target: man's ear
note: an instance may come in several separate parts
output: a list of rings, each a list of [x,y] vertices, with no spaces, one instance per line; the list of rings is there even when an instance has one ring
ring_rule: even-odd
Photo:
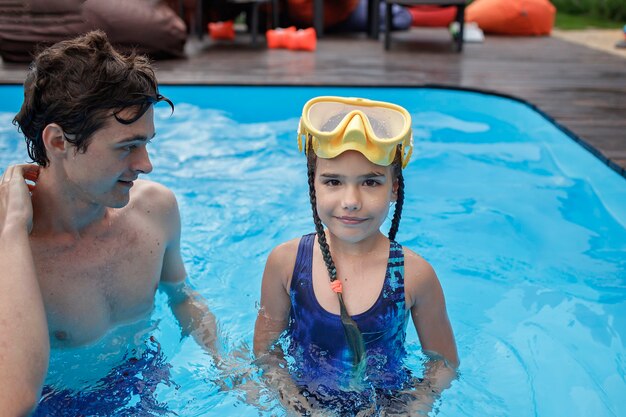
[[[70,144],[66,141],[63,129],[57,123],[51,123],[45,127],[42,133],[42,138],[48,157],[63,157],[67,153]]]

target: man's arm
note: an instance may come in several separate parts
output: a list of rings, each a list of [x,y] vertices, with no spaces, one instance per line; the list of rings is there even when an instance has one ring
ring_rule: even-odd
[[[194,290],[186,281],[186,273],[180,249],[181,224],[179,210],[175,197],[171,191],[164,189],[162,198],[165,209],[165,224],[168,229],[168,240],[165,251],[160,282],[162,288],[168,295],[171,308],[182,329],[184,334],[191,334],[198,343],[205,348],[217,360],[217,347],[216,343],[217,329],[215,316],[211,313],[204,298]]]
[[[8,168],[0,181],[0,409],[4,415],[19,416],[28,415],[37,403],[47,370],[50,350],[46,315],[36,273],[28,235],[32,226],[32,206],[27,185],[24,179],[36,180],[39,167],[32,165],[17,165]]]
[[[180,325],[184,335],[192,335],[198,344],[203,346],[217,361],[219,357],[217,347],[217,326],[215,317],[209,309],[204,298],[189,286],[185,280],[177,283],[172,283],[166,282],[162,283],[161,288],[168,294],[170,306],[176,318]]]

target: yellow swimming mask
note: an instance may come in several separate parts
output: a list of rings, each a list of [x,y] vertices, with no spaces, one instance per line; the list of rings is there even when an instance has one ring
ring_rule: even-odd
[[[374,164],[388,166],[393,162],[399,144],[403,169],[407,165],[412,152],[413,144],[410,115],[403,107],[390,103],[358,98],[350,98],[322,96],[309,100],[304,107],[298,130],[298,143],[300,151],[304,150],[301,136],[305,136],[304,151],[308,151],[310,139],[312,149],[319,158],[333,158],[348,150],[358,151]]]

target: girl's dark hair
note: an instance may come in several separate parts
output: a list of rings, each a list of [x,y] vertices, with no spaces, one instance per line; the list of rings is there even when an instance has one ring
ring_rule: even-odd
[[[60,42],[40,52],[31,65],[24,84],[24,102],[13,122],[25,136],[29,157],[43,167],[49,163],[42,137],[43,130],[49,123],[56,123],[64,130],[66,140],[74,145],[77,151],[86,152],[92,134],[102,128],[111,113],[121,124],[131,124],[140,118],[156,102],[165,101],[173,108],[171,101],[159,94],[156,77],[148,59],[133,52],[129,55],[122,55],[114,49],[102,31],[94,31],[76,38]],[[122,118],[119,114],[126,109],[136,110],[131,118]]]
[[[388,233],[388,238],[393,241],[396,239],[402,212],[404,200],[404,180],[402,170],[402,149],[399,145],[392,165],[393,175],[398,182],[398,186],[395,207],[390,229]]]
[[[307,154],[307,169],[310,199],[316,233],[323,257],[329,276],[331,282],[338,280],[337,273],[330,251],[330,250],[324,231],[324,227],[318,213],[316,205],[315,180],[316,164],[317,158],[311,146],[312,141],[309,136]],[[353,353],[353,361],[355,366],[360,365],[365,358],[365,349],[363,336],[355,322],[348,313],[341,293],[337,293],[340,306],[340,314],[341,320],[346,336],[348,344]],[[398,146],[392,167],[393,175],[398,181],[397,197],[394,214],[390,230],[388,235],[390,240],[394,240],[398,230],[404,198],[404,183],[402,173],[401,148]]]

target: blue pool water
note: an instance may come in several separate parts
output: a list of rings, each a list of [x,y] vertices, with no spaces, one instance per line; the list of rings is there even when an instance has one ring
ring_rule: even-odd
[[[183,254],[191,283],[207,300],[219,323],[222,352],[240,352],[232,361],[233,373],[249,373],[253,385],[258,377],[245,347],[251,346],[265,256],[276,244],[313,230],[306,184],[305,160],[296,148],[296,127],[303,103],[315,95],[361,96],[394,102],[406,107],[413,117],[415,154],[406,171],[406,201],[398,238],[433,264],[443,286],[461,360],[460,376],[437,404],[438,416],[626,416],[626,181],[527,105],[512,100],[473,92],[413,88],[165,87],[161,91],[177,105],[172,117],[166,105],[156,109],[157,136],[150,146],[155,171],[148,177],[168,185],[178,196],[183,223]],[[183,339],[162,293],[157,293],[156,309],[147,321],[121,327],[94,346],[53,352],[42,406],[54,406],[51,398],[57,396],[66,415],[148,416],[224,416],[283,415],[278,403],[266,389],[247,402],[243,389],[223,390],[215,381],[229,378],[214,369],[209,358],[191,338]],[[21,102],[21,86],[0,86],[0,173],[7,164],[27,161],[24,143],[10,122]],[[422,356],[412,324],[408,328],[409,367],[419,372]]]

